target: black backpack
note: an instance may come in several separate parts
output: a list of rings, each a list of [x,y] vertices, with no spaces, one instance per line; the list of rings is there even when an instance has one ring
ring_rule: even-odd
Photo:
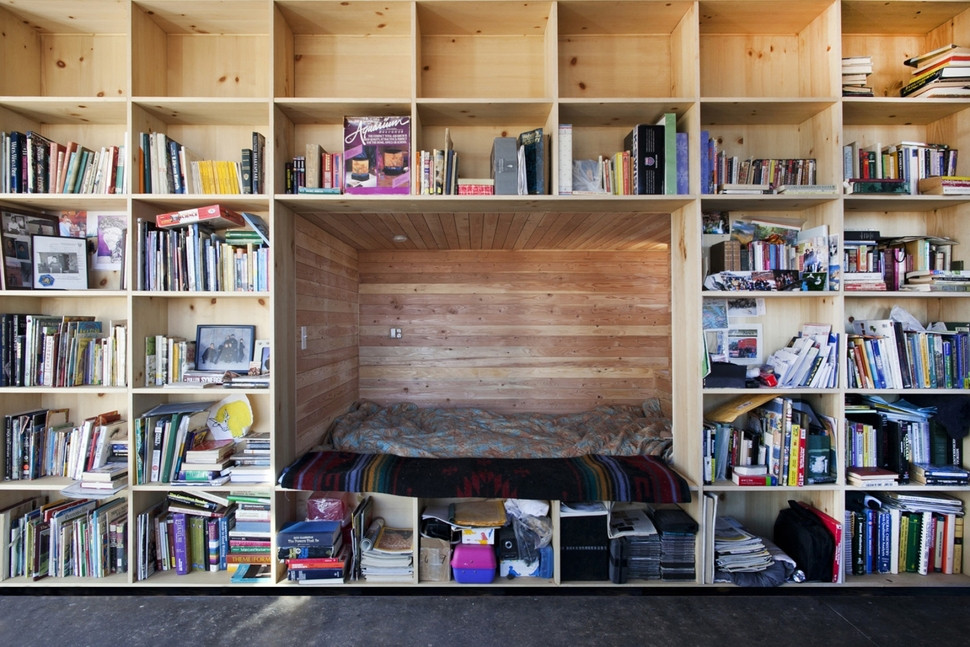
[[[835,554],[835,539],[819,517],[811,510],[794,500],[789,500],[789,508],[780,511],[774,525],[774,543],[796,562],[797,568],[804,572],[806,581],[816,581],[831,582],[833,574],[833,562]]]

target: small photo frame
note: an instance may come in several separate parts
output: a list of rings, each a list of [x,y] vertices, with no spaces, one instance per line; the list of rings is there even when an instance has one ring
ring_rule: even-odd
[[[211,371],[231,371],[243,374],[248,373],[253,354],[255,335],[255,326],[249,325],[201,325],[197,326],[196,343],[196,370]]]
[[[84,238],[78,238],[38,235],[32,235],[33,285],[34,289],[84,290],[88,288],[86,242]]]
[[[268,374],[270,371],[269,367],[270,355],[270,340],[266,339],[257,339],[254,343],[254,350],[249,372],[250,375],[257,375]]]

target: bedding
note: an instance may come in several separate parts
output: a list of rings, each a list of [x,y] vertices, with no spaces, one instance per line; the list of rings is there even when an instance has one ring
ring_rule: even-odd
[[[687,482],[668,465],[656,456],[613,456],[595,455],[561,458],[485,458],[481,457],[429,458],[331,451],[312,451],[302,456],[282,471],[279,482],[285,489],[382,493],[423,498],[474,497],[538,499],[568,501],[636,501],[658,503],[688,502],[691,498]]]
[[[650,400],[641,406],[629,405],[600,406],[584,412],[569,414],[499,413],[477,408],[420,407],[411,402],[384,406],[364,400],[353,410],[335,419],[330,438],[331,448],[342,451],[431,458],[473,457],[512,458],[567,458],[594,454],[613,455],[655,455],[669,461],[672,445],[671,422],[662,414],[658,401]]]
[[[642,406],[624,405],[601,406],[585,412],[572,414],[498,413],[476,408],[422,408],[410,402],[385,407],[366,400],[334,422],[327,447],[306,453],[283,470],[278,483],[288,489],[323,491],[371,492],[423,498],[471,497],[547,499],[565,501],[632,501],[671,503],[691,501],[688,483],[668,465],[672,447],[671,422],[662,415],[658,401],[649,401]]]

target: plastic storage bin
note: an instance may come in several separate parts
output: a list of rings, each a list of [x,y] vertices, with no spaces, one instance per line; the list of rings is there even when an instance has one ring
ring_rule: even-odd
[[[460,544],[455,547],[451,562],[455,581],[462,583],[489,583],[494,580],[496,573],[496,555],[493,545],[467,544]]]

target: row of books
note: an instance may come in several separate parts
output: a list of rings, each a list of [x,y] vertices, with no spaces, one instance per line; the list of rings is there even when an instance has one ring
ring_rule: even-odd
[[[0,510],[0,528],[6,549],[0,552],[0,579],[23,578],[34,581],[49,577],[105,578],[113,574],[127,572],[127,533],[128,521],[127,502],[123,497],[104,500],[63,498],[51,500],[39,495],[29,497]]]
[[[860,319],[852,322],[852,332],[847,337],[848,388],[891,389],[926,388],[965,389],[970,382],[970,333],[965,325],[950,323],[947,330],[906,330],[900,321],[889,319]]]
[[[960,500],[942,493],[880,492],[875,494],[863,493],[849,493],[847,501],[845,525],[849,536],[846,548],[850,557],[851,573],[855,575],[913,573],[924,575],[933,573],[956,574],[962,572],[963,505]]]
[[[931,143],[912,141],[902,141],[888,146],[878,142],[867,145],[854,141],[843,145],[843,177],[846,193],[883,193],[916,195],[920,193],[933,193],[942,192],[942,184],[936,178],[943,176],[957,176],[958,150],[942,143]],[[920,181],[925,181],[921,189]]]
[[[160,386],[189,381],[186,374],[194,372],[196,351],[196,341],[168,335],[150,335],[145,338],[145,386]]]
[[[137,579],[142,580],[157,572],[169,571],[182,575],[200,571],[205,572],[233,571],[239,566],[257,560],[268,564],[269,544],[269,498],[235,493],[224,494],[200,489],[170,491],[164,499],[139,514],[136,521],[137,557]],[[262,529],[255,533],[247,528],[252,524],[256,524]],[[254,534],[259,536],[258,546],[251,546]]]
[[[338,194],[342,193],[344,184],[343,153],[330,153],[316,143],[306,143],[306,155],[295,156],[289,161],[284,163],[284,192],[289,194],[310,193],[331,193]]]
[[[926,475],[922,469],[914,474],[913,465],[958,466],[962,463],[962,447],[960,439],[951,437],[936,418],[938,406],[947,407],[948,401],[944,398],[933,398],[934,405],[917,406],[902,397],[890,403],[877,396],[856,396],[847,401],[845,411],[847,465],[854,467],[873,467],[891,470],[900,484],[913,480],[926,483]]]
[[[188,449],[193,449],[196,437],[203,441],[208,435],[208,425],[209,409],[215,402],[174,402],[157,405],[134,419],[134,448],[136,459],[136,484],[177,482]],[[222,482],[228,481],[228,475]]]
[[[30,480],[50,476],[64,476],[79,481],[84,474],[98,468],[111,460],[122,460],[127,454],[127,424],[117,411],[106,412],[87,418],[80,423],[71,422],[69,408],[41,408],[4,414],[4,434],[0,450],[5,480]]]
[[[704,129],[701,133],[701,192],[705,194],[730,193],[758,194],[795,191],[800,187],[802,191],[835,192],[835,187],[817,184],[817,160],[813,158],[757,158],[751,157],[744,159],[730,155],[723,149],[717,139],[710,136],[710,132]]]
[[[50,139],[35,131],[19,132],[0,132],[2,151],[0,158],[0,193],[33,193],[111,194],[124,192],[126,171],[125,145],[107,146],[96,149],[90,149],[73,141],[63,144]]]
[[[264,189],[265,136],[253,130],[251,147],[241,149],[240,160],[202,160],[193,151],[162,132],[143,132],[139,134],[139,162],[137,184],[138,192],[152,194],[262,194]]]
[[[214,218],[200,217],[194,220],[184,215],[171,225],[161,226],[139,219],[137,225],[138,262],[137,285],[140,290],[203,291],[236,291],[251,292],[269,290],[270,251],[267,237],[256,229],[257,225],[252,225],[253,229],[233,229],[217,231],[213,227],[235,222],[237,217],[242,228],[259,217],[254,214],[246,214],[248,219],[219,204],[185,211],[218,213]],[[159,222],[172,214],[160,214],[155,219]]]
[[[838,348],[840,334],[832,332],[830,325],[810,323],[803,325],[801,330],[783,347],[776,350],[766,359],[765,366],[771,370],[774,384],[779,387],[802,388],[833,388],[837,385],[838,371]]]
[[[835,421],[831,417],[819,414],[804,400],[767,395],[737,397],[706,415],[704,427],[704,479],[707,484],[730,479],[739,485],[786,486],[794,487],[835,481],[835,458],[834,453]]]
[[[455,148],[451,137],[449,128],[445,128],[445,135],[442,148],[424,149],[418,150],[414,165],[415,171],[413,193],[421,195],[458,195],[458,163],[459,155]],[[504,160],[496,160],[493,154],[492,161],[493,167],[490,179],[495,180],[496,168],[496,162],[499,170],[504,171]],[[499,177],[499,186],[504,186]]]
[[[110,321],[106,324],[89,315],[64,315],[60,316],[37,314],[1,313],[0,318],[0,355],[3,361],[3,370],[0,376],[0,386],[40,386],[63,387],[86,385],[121,386],[126,385],[127,321]]]
[[[657,123],[638,123],[624,136],[623,149],[611,155],[600,156],[595,159],[575,159],[572,146],[573,136],[572,124],[559,124],[559,195],[585,194],[638,195],[689,194],[688,173],[690,148],[688,134],[677,130],[677,113],[664,113]],[[537,147],[534,154],[535,163],[540,171],[544,169],[544,152],[542,147]],[[535,183],[541,189],[543,173],[537,171]],[[530,160],[529,147],[525,144],[526,160]],[[529,188],[528,193],[543,193],[544,191]],[[536,141],[534,135],[528,140]]]

